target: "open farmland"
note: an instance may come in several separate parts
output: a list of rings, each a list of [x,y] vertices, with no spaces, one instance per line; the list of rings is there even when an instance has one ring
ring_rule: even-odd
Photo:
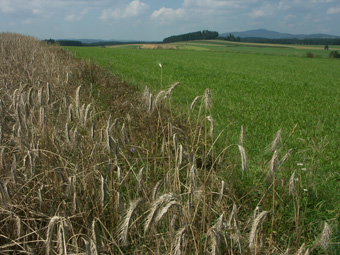
[[[272,78],[273,85],[263,84],[268,78],[259,78],[244,55],[238,58],[250,74],[229,65],[229,76],[235,84],[227,83],[225,89],[210,73],[196,77],[201,72],[194,72],[190,65],[213,72],[211,59],[225,65],[227,61],[218,60],[218,55],[203,55],[206,61],[198,62],[200,55],[193,55],[181,70],[180,65],[186,58],[165,54],[181,52],[188,58],[197,46],[189,46],[191,50],[141,49],[137,46],[109,49],[83,49],[105,61],[110,73],[92,61],[76,59],[58,46],[47,45],[33,38],[16,34],[2,33],[0,40],[0,254],[177,254],[339,254],[339,173],[332,149],[336,135],[327,137],[323,126],[333,126],[315,113],[306,114],[308,123],[319,117],[318,125],[303,129],[304,122],[283,122],[281,112],[282,103],[272,87],[281,85]],[[111,60],[125,61],[126,76]],[[177,72],[181,77],[170,76],[171,63],[177,63]],[[277,102],[276,115],[270,116],[271,110],[274,95]],[[134,77],[137,70],[149,72],[148,77]],[[238,54],[226,52],[226,56],[236,63]],[[126,83],[124,79],[141,87],[144,92]],[[207,76],[204,89],[198,79]],[[257,80],[253,87],[246,82],[252,78]],[[261,104],[247,104],[262,97]],[[161,52],[157,60],[148,57]],[[180,84],[173,81],[191,77]],[[237,110],[246,104],[245,112]],[[295,112],[302,114],[297,104]],[[290,107],[289,115],[296,116]],[[322,90],[308,92],[321,94]],[[332,94],[337,92],[333,83]],[[305,109],[313,109],[312,103]],[[290,101],[296,103],[292,95]],[[327,163],[327,156],[332,159]]]
[[[282,135],[285,145],[284,149],[294,148],[296,161],[303,162],[309,167],[318,172],[335,171],[339,166],[339,145],[340,121],[339,117],[340,101],[340,80],[339,75],[340,61],[326,58],[305,58],[306,50],[286,48],[258,47],[247,47],[238,52],[230,51],[230,44],[222,42],[215,43],[199,42],[177,44],[178,48],[183,50],[141,50],[137,46],[106,48],[71,48],[80,57],[99,63],[128,82],[137,85],[142,89],[147,85],[156,91],[163,89],[177,81],[181,82],[181,86],[175,91],[174,101],[179,105],[189,105],[195,97],[202,94],[206,88],[210,88],[212,97],[213,106],[212,115],[217,125],[216,132],[228,133],[228,139],[230,143],[236,143],[241,125],[245,127],[246,146],[250,162],[249,167],[252,167],[252,161],[262,160],[266,153],[266,147],[278,130],[282,128]],[[318,50],[315,55],[323,55],[325,50]],[[162,68],[157,64],[162,62]]]
[[[160,49],[146,50],[136,46],[105,48],[69,48],[76,56],[98,63],[129,83],[139,86],[141,90],[146,86],[151,87],[155,93],[167,88],[177,80],[182,84],[174,91],[173,102],[177,108],[184,113],[188,111],[188,105],[199,95],[203,95],[205,88],[210,88],[212,103],[211,115],[214,119],[216,144],[223,147],[239,143],[241,126],[244,127],[244,147],[247,154],[247,169],[255,180],[263,178],[272,159],[270,144],[281,129],[281,138],[280,147],[276,150],[281,160],[287,151],[293,150],[286,170],[279,173],[287,177],[292,171],[302,169],[301,178],[307,182],[300,186],[304,192],[307,203],[305,209],[306,225],[311,224],[311,217],[329,218],[339,217],[340,188],[339,184],[340,176],[340,120],[339,116],[340,104],[340,60],[328,59],[329,52],[317,47],[304,48],[298,47],[273,46],[236,45],[219,41],[215,42],[198,41],[173,44],[178,50]],[[237,151],[228,151],[226,156],[232,166],[240,163],[235,161]],[[311,52],[315,58],[306,58],[306,52]],[[224,172],[226,177],[230,178],[231,174]]]

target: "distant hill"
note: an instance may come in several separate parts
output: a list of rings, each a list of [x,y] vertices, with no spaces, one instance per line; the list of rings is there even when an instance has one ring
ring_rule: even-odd
[[[246,38],[257,38],[276,39],[294,39],[323,38],[340,38],[340,36],[331,35],[325,34],[296,34],[282,33],[274,31],[272,31],[264,29],[258,29],[256,30],[251,30],[240,32],[229,32],[220,34],[221,37],[225,37],[229,35],[229,34],[233,34],[235,37]]]

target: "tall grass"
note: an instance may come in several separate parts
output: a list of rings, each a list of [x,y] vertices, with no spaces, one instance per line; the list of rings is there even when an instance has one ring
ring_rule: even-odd
[[[152,90],[146,89],[144,94],[118,80],[97,66],[85,61],[76,60],[60,48],[44,45],[33,38],[14,34],[0,34],[1,82],[0,196],[0,250],[2,254],[187,254],[286,254],[288,247],[292,254],[308,250],[317,254],[335,254],[339,247],[337,233],[339,227],[337,214],[328,219],[316,219],[311,226],[304,223],[309,209],[308,199],[311,179],[300,165],[294,171],[284,165],[290,158],[276,152],[281,145],[277,136],[272,145],[274,155],[269,165],[265,158],[261,168],[263,172],[258,178],[246,168],[246,149],[242,146],[246,140],[242,130],[239,144],[225,144],[221,150],[214,146],[220,136],[214,132],[210,93],[209,89],[202,95],[203,99],[187,106],[187,115],[177,115],[171,108],[172,91],[180,84],[169,85],[168,90],[155,96]]]

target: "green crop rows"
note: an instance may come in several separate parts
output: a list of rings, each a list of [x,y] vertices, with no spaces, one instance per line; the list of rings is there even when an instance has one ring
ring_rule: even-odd
[[[177,45],[179,50],[155,49],[141,49],[137,46],[130,46],[107,48],[67,48],[78,56],[98,63],[126,81],[139,86],[142,91],[146,85],[156,91],[167,88],[178,80],[181,84],[174,92],[172,103],[185,111],[196,96],[203,94],[206,88],[210,88],[213,105],[211,114],[216,124],[216,134],[223,132],[219,139],[230,144],[238,143],[240,128],[243,124],[245,131],[245,147],[248,158],[249,169],[259,170],[261,161],[263,169],[272,156],[268,148],[278,130],[282,128],[282,144],[278,152],[281,158],[289,148],[294,148],[293,158],[290,162],[292,169],[299,162],[303,163],[317,184],[315,188],[319,195],[335,194],[329,198],[333,203],[339,201],[340,135],[340,60],[326,58],[328,51],[313,49],[314,50],[273,47],[235,46],[221,42],[196,42]],[[308,51],[319,57],[309,58],[305,57]],[[158,64],[162,63],[162,70]]]

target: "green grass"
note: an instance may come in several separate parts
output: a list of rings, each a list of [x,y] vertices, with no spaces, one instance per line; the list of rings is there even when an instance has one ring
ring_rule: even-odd
[[[250,171],[261,172],[271,157],[268,147],[278,130],[282,129],[282,143],[278,152],[281,159],[288,149],[294,148],[294,154],[290,163],[293,170],[298,162],[302,162],[309,173],[315,205],[311,205],[311,210],[319,210],[326,212],[326,208],[317,208],[318,199],[322,197],[330,202],[326,214],[331,218],[339,205],[335,202],[340,200],[339,176],[340,158],[339,146],[340,124],[339,112],[340,108],[340,80],[339,76],[340,60],[324,58],[305,58],[306,50],[274,47],[230,46],[219,43],[195,42],[181,45],[180,50],[142,50],[135,47],[97,48],[67,48],[78,56],[96,62],[112,71],[116,75],[130,83],[138,85],[142,91],[146,85],[157,91],[161,89],[161,70],[158,63],[163,64],[163,86],[167,88],[178,80],[182,84],[174,91],[173,102],[182,109],[191,103],[196,96],[204,93],[205,88],[210,88],[213,102],[212,115],[217,126],[216,133],[223,131],[220,140],[232,144],[238,143],[240,126],[245,125],[245,147]],[[311,50],[316,56],[325,54],[323,50]]]

